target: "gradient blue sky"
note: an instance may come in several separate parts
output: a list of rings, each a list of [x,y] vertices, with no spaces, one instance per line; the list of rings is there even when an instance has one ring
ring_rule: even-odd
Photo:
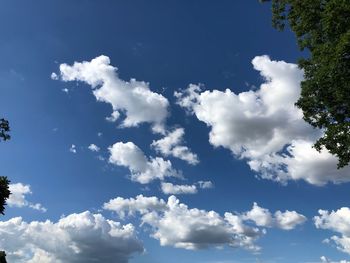
[[[133,223],[137,229],[137,234],[147,252],[133,255],[129,262],[161,263],[190,262],[227,263],[244,262],[320,262],[321,255],[336,260],[349,258],[349,254],[337,250],[334,245],[322,243],[324,239],[334,235],[332,231],[317,229],[313,220],[319,209],[336,210],[349,204],[349,184],[329,184],[319,187],[300,180],[290,180],[287,185],[257,177],[244,160],[239,158],[223,147],[214,147],[208,142],[210,127],[177,105],[173,92],[187,87],[191,83],[204,85],[207,90],[224,90],[229,87],[236,94],[251,89],[256,90],[265,81],[253,67],[251,61],[256,56],[267,55],[273,60],[296,63],[301,54],[290,31],[278,32],[272,28],[270,6],[254,0],[246,1],[158,1],[64,0],[10,1],[0,0],[0,114],[10,121],[12,140],[0,144],[1,174],[9,177],[12,182],[30,185],[32,194],[25,196],[32,204],[41,203],[48,211],[43,212],[27,207],[7,207],[3,222],[20,215],[26,222],[50,220],[55,222],[63,216],[88,210],[94,213],[102,213],[106,218],[125,223]],[[200,163],[194,166],[174,157],[162,157],[170,160],[174,168],[182,171],[186,179],[177,184],[193,184],[199,180],[210,181],[215,185],[210,189],[200,189],[197,194],[176,196],[189,207],[217,211],[222,217],[225,212],[242,213],[251,209],[254,202],[271,211],[292,209],[307,217],[307,221],[290,231],[268,228],[266,234],[255,242],[263,248],[258,255],[240,248],[231,247],[190,250],[160,245],[158,240],[149,236],[152,230],[139,227],[139,216],[121,219],[115,214],[101,209],[104,203],[115,197],[132,198],[139,194],[161,198],[167,201],[168,195],[161,192],[159,180],[146,185],[128,180],[128,168],[109,163],[108,147],[117,142],[133,142],[148,156],[160,156],[150,146],[153,140],[160,139],[161,135],[152,133],[149,124],[145,123],[136,127],[122,128],[104,119],[112,113],[110,104],[96,101],[88,85],[81,82],[64,82],[50,79],[51,72],[59,73],[59,65],[90,60],[101,55],[109,56],[113,66],[118,68],[119,77],[127,81],[132,78],[150,83],[150,89],[166,97],[170,103],[167,127],[184,127],[186,145],[199,156]],[[98,154],[87,148],[92,142],[102,148]],[[76,154],[69,151],[72,144],[76,145]],[[98,160],[100,154],[105,160]]]

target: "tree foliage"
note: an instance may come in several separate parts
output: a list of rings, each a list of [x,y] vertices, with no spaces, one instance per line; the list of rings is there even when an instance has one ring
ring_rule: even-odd
[[[0,120],[0,141],[3,140],[5,141],[10,139],[11,138],[9,134],[10,130],[9,123],[8,121],[2,118]]]
[[[6,201],[9,197],[11,193],[9,189],[9,186],[10,182],[8,178],[4,176],[0,176],[0,212],[3,216],[4,215],[5,205],[6,205]],[[0,120],[0,142],[1,140],[5,141],[10,139],[11,138],[9,134],[10,130],[9,123],[8,121],[2,118]],[[0,263],[6,263],[6,255],[5,251],[0,251]]]
[[[10,182],[7,177],[1,176],[0,177],[0,213],[3,214],[5,209],[6,201],[9,197],[10,196],[9,185]],[[9,123],[8,121],[2,118],[0,120],[0,141],[3,140],[5,141],[10,139],[10,135],[9,134],[10,130]]]
[[[0,263],[7,263],[6,259],[6,255],[5,251],[0,251]]]
[[[0,176],[0,213],[3,214],[4,214],[5,207],[6,203],[6,200],[9,198],[10,194],[9,186],[10,182],[7,177],[3,176]]]
[[[324,147],[339,158],[338,169],[350,163],[350,0],[272,0],[273,26],[282,31],[287,23],[296,36],[298,45],[301,50],[309,50],[309,57],[298,60],[299,67],[304,70],[305,77],[301,85],[301,95],[296,104],[303,111],[304,119],[313,126],[324,130],[324,135],[318,140],[314,146],[319,151]],[[260,0],[265,3],[270,0]]]

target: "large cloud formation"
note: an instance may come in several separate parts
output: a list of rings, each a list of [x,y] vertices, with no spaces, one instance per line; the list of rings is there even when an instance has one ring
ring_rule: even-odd
[[[113,164],[126,167],[130,170],[131,176],[131,180],[136,181],[142,184],[146,184],[156,179],[162,180],[166,177],[181,177],[181,173],[173,169],[170,161],[159,157],[148,159],[144,154],[142,150],[132,142],[117,142],[109,148],[110,155],[109,162]]]
[[[90,61],[76,62],[72,65],[64,64],[60,64],[60,79],[63,81],[81,81],[90,85],[97,100],[111,104],[113,111],[110,118],[107,120],[114,121],[120,118],[120,113],[125,114],[125,118],[122,123],[122,127],[128,127],[137,126],[142,123],[146,122],[152,124],[153,131],[158,132],[164,132],[164,124],[165,120],[168,115],[168,109],[169,103],[167,99],[160,94],[151,91],[148,83],[132,79],[128,82],[119,78],[117,72],[117,68],[110,65],[110,58],[102,55],[95,58]],[[58,75],[53,75],[52,79],[57,79]]]
[[[328,182],[339,183],[350,181],[350,166],[337,170],[337,159],[326,150],[322,150],[320,154],[312,146],[316,139],[321,135],[321,131],[312,128],[302,118],[302,111],[294,106],[300,95],[300,83],[303,78],[303,72],[294,64],[287,63],[283,61],[273,61],[267,56],[258,56],[253,59],[252,63],[255,69],[259,71],[265,81],[258,90],[252,90],[236,94],[228,88],[224,91],[215,90],[202,92],[202,87],[195,85],[191,85],[185,90],[175,93],[179,105],[212,128],[209,135],[209,142],[216,147],[222,146],[230,150],[238,158],[246,159],[251,169],[259,173],[262,178],[269,179],[284,183],[290,180],[297,180],[302,179],[313,185],[323,185]]]
[[[331,230],[341,234],[341,236],[334,235],[329,239],[325,239],[325,243],[334,242],[336,246],[339,250],[344,252],[350,254],[350,208],[346,207],[342,207],[336,211],[331,211],[331,212],[324,210],[319,210],[319,216],[315,216],[314,219],[315,225],[317,228]]]
[[[276,227],[282,229],[289,230],[304,222],[307,219],[302,215],[294,211],[276,212],[274,217],[265,209],[259,207],[267,215],[272,218],[262,221],[261,215],[256,215],[255,211],[241,214],[226,212],[223,217],[214,211],[207,211],[195,208],[190,208],[185,204],[181,203],[175,196],[170,196],[167,201],[153,197],[145,197],[140,195],[135,198],[126,199],[119,197],[115,198],[104,204],[103,208],[115,212],[123,218],[127,215],[134,215],[138,212],[141,216],[142,225],[146,224],[151,226],[152,230],[151,236],[160,241],[161,246],[173,246],[178,248],[191,249],[202,249],[210,247],[220,247],[227,245],[232,247],[243,248],[255,252],[259,251],[260,247],[255,244],[255,241],[265,233],[265,229],[262,229],[257,226],[270,227]],[[259,222],[258,224],[252,225],[252,222]],[[252,208],[256,210],[257,204]]]
[[[96,262],[103,263],[107,262],[126,263],[133,253],[139,253],[143,252],[143,245],[135,236],[134,227],[130,224],[122,225],[118,222],[106,219],[100,214],[94,214],[87,211],[79,214],[72,214],[62,218],[56,223],[48,220],[43,222],[34,221],[29,223],[25,222],[21,217],[13,218],[7,221],[0,221],[0,230],[1,236],[0,243],[0,247],[6,251],[10,262],[29,263],[57,263],[70,262],[75,263]]]

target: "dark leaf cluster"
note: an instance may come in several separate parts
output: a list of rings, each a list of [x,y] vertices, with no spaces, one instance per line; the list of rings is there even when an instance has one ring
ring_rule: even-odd
[[[298,64],[300,68],[304,70],[305,77],[301,85],[301,95],[296,104],[303,112],[305,120],[313,126],[324,130],[324,136],[316,142],[315,147],[318,151],[325,147],[339,159],[338,168],[343,167],[350,163],[350,0],[272,0],[273,26],[282,31],[287,23],[296,36],[299,48],[302,50],[306,49],[309,53],[307,57],[299,60]],[[260,0],[266,3],[267,0]]]
[[[0,141],[3,140],[5,141],[10,139],[11,138],[9,134],[10,130],[9,123],[8,121],[2,118],[0,120]]]

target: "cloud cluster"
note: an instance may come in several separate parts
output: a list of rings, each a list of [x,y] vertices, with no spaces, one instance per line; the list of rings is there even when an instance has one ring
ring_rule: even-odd
[[[210,127],[209,142],[216,147],[220,146],[229,149],[238,158],[246,159],[251,169],[259,173],[262,178],[269,179],[284,183],[290,180],[297,180],[302,179],[314,185],[323,185],[328,182],[339,183],[350,181],[350,166],[337,170],[337,159],[325,150],[320,153],[315,150],[312,146],[316,139],[321,135],[321,131],[314,129],[303,120],[301,110],[294,106],[300,95],[300,83],[303,78],[303,72],[294,64],[287,63],[283,61],[273,61],[267,56],[258,56],[253,59],[252,63],[255,69],[259,71],[265,82],[255,91],[251,90],[237,94],[229,89],[223,91],[215,90],[202,92],[201,87],[196,85],[190,85],[187,89],[174,94],[177,99],[177,103]]]
[[[29,202],[26,198],[26,196],[32,194],[32,192],[30,188],[30,185],[26,185],[21,183],[16,183],[14,184],[10,184],[9,187],[11,194],[6,202],[11,207],[29,207],[33,209],[38,210],[42,212],[46,212],[47,210],[46,208],[41,205],[43,204]]]
[[[60,64],[60,76],[53,75],[55,80],[59,78],[63,81],[80,81],[90,85],[97,100],[108,103],[112,106],[113,110],[111,117],[107,120],[114,121],[120,118],[121,113],[125,115],[125,119],[122,122],[121,127],[130,127],[137,126],[142,123],[151,123],[153,131],[158,132],[164,132],[164,122],[168,115],[168,109],[169,103],[167,99],[160,94],[151,91],[148,83],[132,79],[128,82],[119,78],[116,67],[111,66],[109,57],[101,55],[95,58],[90,61],[76,62],[72,65],[64,64]]]
[[[111,200],[104,204],[103,208],[115,212],[122,217],[128,214],[135,215],[137,211],[141,216],[142,225],[146,224],[152,227],[152,231],[151,236],[160,241],[161,246],[173,246],[178,248],[193,249],[202,249],[210,247],[221,247],[225,245],[242,248],[257,252],[260,248],[254,242],[265,233],[265,230],[256,226],[252,226],[251,221],[257,221],[261,223],[261,219],[256,218],[254,212],[241,214],[226,212],[223,217],[214,211],[207,211],[195,208],[190,208],[185,204],[181,203],[175,196],[170,196],[167,202],[156,197],[145,197],[140,195],[135,198],[126,199],[119,197]],[[263,224],[263,226],[272,227],[276,226],[282,229],[291,229],[304,222],[305,217],[295,212],[288,211],[284,213],[276,211],[275,218],[270,219],[279,223],[274,224]],[[261,208],[267,213],[270,213],[265,209]]]
[[[134,253],[139,253],[143,252],[143,245],[135,236],[134,227],[130,224],[122,225],[118,222],[106,219],[100,214],[95,214],[88,211],[78,214],[72,214],[62,218],[55,223],[48,220],[43,222],[34,221],[29,223],[25,222],[21,217],[13,218],[7,221],[0,221],[0,230],[1,236],[0,243],[0,247],[6,251],[9,262],[30,263],[57,263],[70,262],[74,263],[97,262],[103,263],[106,262],[127,263],[130,256]]]
[[[156,179],[163,180],[167,177],[181,177],[181,173],[173,169],[170,161],[159,157],[153,158],[148,159],[144,154],[140,148],[131,142],[124,143],[122,142],[117,142],[109,148],[110,155],[109,162],[116,165],[121,166],[127,167],[130,171],[131,175],[131,180],[138,182],[142,184],[146,184]]]
[[[330,238],[325,240],[325,243],[334,242],[338,249],[346,253],[350,254],[350,208],[346,207],[342,207],[336,211],[331,211],[331,212],[324,210],[319,210],[319,216],[315,216],[314,219],[315,225],[317,228],[331,230],[341,234],[341,236],[337,236],[335,235]]]
[[[195,165],[199,163],[199,160],[197,155],[191,152],[191,150],[186,146],[182,145],[183,141],[183,137],[185,133],[183,128],[178,128],[171,132],[170,132],[163,138],[153,142],[151,145],[155,150],[159,152],[165,156],[172,156],[183,160],[189,163],[190,164]]]
[[[350,263],[350,261],[345,260],[335,261],[329,259],[324,256],[321,256],[320,259],[322,263]]]
[[[77,153],[76,145],[72,144],[69,150],[71,152],[75,154]]]

